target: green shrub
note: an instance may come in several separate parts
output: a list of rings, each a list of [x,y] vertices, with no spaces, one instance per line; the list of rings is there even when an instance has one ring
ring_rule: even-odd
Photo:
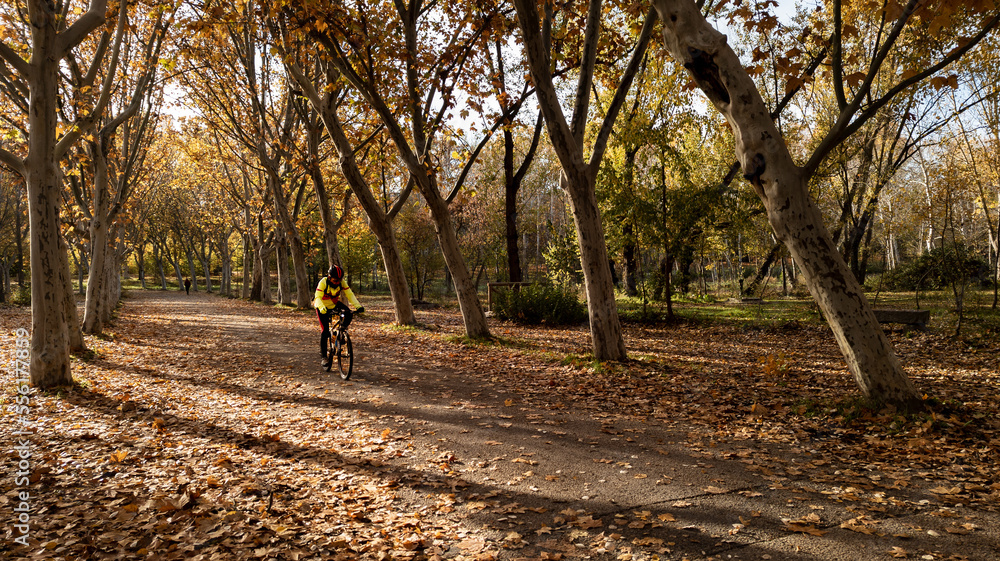
[[[21,286],[13,291],[12,300],[11,300],[14,305],[21,306],[31,306],[31,291],[29,287],[25,286]]]
[[[521,287],[520,290],[509,289],[497,293],[492,301],[492,310],[497,317],[523,324],[540,324],[559,325],[583,322],[587,317],[586,307],[580,302],[575,291],[569,287],[546,284],[534,284]]]
[[[952,282],[972,281],[986,286],[990,283],[989,276],[989,265],[980,257],[972,253],[968,247],[962,244],[936,248],[911,262],[887,272],[884,276],[885,288],[891,290],[939,289],[948,288]]]
[[[549,281],[558,285],[579,284],[583,282],[583,274],[581,266],[579,247],[575,232],[569,231],[560,234],[550,223],[549,228],[551,236],[548,246],[543,255],[545,262]]]

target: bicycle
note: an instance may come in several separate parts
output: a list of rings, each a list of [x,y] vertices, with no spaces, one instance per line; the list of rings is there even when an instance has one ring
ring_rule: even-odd
[[[327,357],[324,361],[323,365],[327,372],[331,371],[335,360],[337,364],[340,376],[344,380],[348,380],[352,374],[353,364],[353,350],[351,340],[349,334],[346,330],[340,330],[344,319],[344,313],[341,311],[338,315],[336,322],[330,324],[331,339]]]

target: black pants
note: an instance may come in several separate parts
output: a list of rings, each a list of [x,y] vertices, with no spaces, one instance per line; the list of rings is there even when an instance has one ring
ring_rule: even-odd
[[[341,330],[346,330],[351,322],[354,314],[344,302],[337,302],[333,308],[329,308],[325,314],[321,313],[317,310],[317,315],[321,325],[322,329],[320,341],[321,353],[325,356],[327,355],[328,343],[331,338],[330,326],[335,314],[339,315],[342,311],[344,314]]]

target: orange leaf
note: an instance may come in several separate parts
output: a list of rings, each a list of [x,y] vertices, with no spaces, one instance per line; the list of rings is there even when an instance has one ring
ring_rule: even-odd
[[[812,525],[808,525],[797,522],[791,522],[784,524],[786,525],[782,528],[788,531],[807,534],[817,536],[824,536],[827,532],[819,529]]]
[[[595,519],[591,516],[577,518],[578,519],[573,523],[583,529],[587,529],[596,528],[603,526],[603,522],[599,519]]]
[[[858,87],[866,77],[866,74],[862,72],[856,72],[845,77],[844,79],[847,84],[852,87]]]

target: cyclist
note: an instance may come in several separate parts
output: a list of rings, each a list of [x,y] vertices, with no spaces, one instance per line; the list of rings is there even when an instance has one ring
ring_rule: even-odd
[[[334,265],[328,270],[328,275],[320,280],[316,289],[314,303],[322,329],[320,344],[322,358],[326,361],[331,359],[333,353],[328,353],[328,343],[331,337],[330,326],[335,311],[340,311],[344,313],[343,323],[341,329],[346,330],[353,318],[353,314],[348,306],[340,300],[342,296],[355,308],[357,313],[361,313],[365,310],[356,297],[344,278],[344,270],[338,265]]]

